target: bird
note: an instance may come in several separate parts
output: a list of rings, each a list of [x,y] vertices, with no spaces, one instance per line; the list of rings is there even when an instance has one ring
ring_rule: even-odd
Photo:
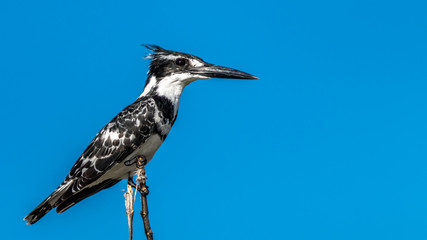
[[[132,179],[138,170],[132,160],[139,156],[143,156],[148,164],[168,135],[177,117],[180,98],[185,87],[196,80],[215,78],[242,79],[259,79],[251,74],[230,68],[211,64],[194,55],[165,49],[157,45],[143,45],[151,51],[147,57],[150,61],[148,74],[142,94],[131,104],[124,109],[99,131],[75,163],[60,186],[23,219],[29,225],[34,224],[55,207],[57,213],[62,213],[80,201],[102,190],[109,188],[124,179],[128,179],[128,183],[133,183]]]

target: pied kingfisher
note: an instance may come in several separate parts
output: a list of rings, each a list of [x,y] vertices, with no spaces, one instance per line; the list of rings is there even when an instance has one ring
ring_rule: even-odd
[[[143,91],[136,101],[124,109],[105,126],[95,137],[71,169],[68,175],[59,187],[23,219],[29,224],[35,223],[54,207],[59,214],[63,212],[82,200],[125,179],[133,183],[132,179],[136,172],[137,168],[135,164],[125,164],[137,156],[144,156],[147,162],[151,160],[155,153],[167,136],[176,119],[177,115],[180,97],[184,88],[193,81],[202,79],[217,78],[250,79],[258,79],[255,76],[233,69],[207,63],[197,56],[179,52],[167,50],[155,45],[143,45],[153,52],[148,57],[151,61],[149,68],[148,77]]]

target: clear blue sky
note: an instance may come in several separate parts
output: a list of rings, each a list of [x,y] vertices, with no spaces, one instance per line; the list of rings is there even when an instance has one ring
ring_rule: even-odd
[[[184,92],[177,121],[168,138],[147,168],[150,188],[149,202],[151,222],[156,240],[171,239],[427,239],[427,1],[182,1],[4,1],[0,2],[0,75],[2,174],[1,219],[2,239],[127,239],[127,227],[123,198],[124,182],[85,200],[62,214],[50,213],[34,226],[27,226],[21,219],[57,187],[81,153],[100,129],[119,112],[138,97],[144,86],[148,61],[141,58],[149,52],[139,44],[157,44],[165,48],[195,54],[209,62],[246,71],[259,77],[259,81],[209,80],[192,83]],[[135,219],[135,239],[143,239],[142,221],[137,215]]]

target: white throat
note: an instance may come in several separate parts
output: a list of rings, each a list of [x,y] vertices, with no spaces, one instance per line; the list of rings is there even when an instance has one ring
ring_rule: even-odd
[[[147,79],[148,83],[144,89],[144,90],[140,97],[151,95],[153,94],[166,97],[172,101],[179,101],[180,95],[181,97],[182,92],[185,87],[191,81],[182,81],[182,74],[172,74],[172,75],[162,78],[159,82],[155,76],[150,76],[148,80]]]
[[[148,83],[145,87],[143,92],[139,98],[146,96],[155,95],[166,97],[168,99],[172,102],[175,108],[175,113],[177,113],[180,99],[182,93],[185,87],[190,83],[197,79],[191,79],[189,74],[183,73],[178,74],[173,74],[165,77],[159,80],[153,75],[152,75],[147,79]]]

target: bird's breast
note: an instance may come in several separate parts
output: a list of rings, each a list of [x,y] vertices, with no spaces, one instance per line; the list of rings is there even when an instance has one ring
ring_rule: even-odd
[[[142,155],[143,156],[149,161],[152,159],[155,153],[161,145],[163,142],[161,136],[158,134],[154,134],[148,138],[145,142],[135,149],[136,150],[125,159],[127,160],[133,158],[133,157]]]
[[[137,170],[136,163],[130,166],[126,166],[124,163],[128,160],[141,155],[146,157],[147,162],[151,160],[156,152],[163,142],[158,134],[154,134],[151,136],[133,152],[125,158],[125,160],[115,165],[108,173],[111,173],[115,176],[111,176],[108,174],[103,175],[101,180],[105,178],[112,178],[127,179],[129,175],[134,176]]]

